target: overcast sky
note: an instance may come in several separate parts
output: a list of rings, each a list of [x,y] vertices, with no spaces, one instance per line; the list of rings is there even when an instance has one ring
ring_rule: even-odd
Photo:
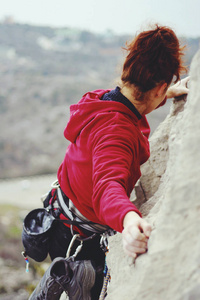
[[[41,25],[61,26],[74,27],[97,32],[105,32],[108,28],[116,33],[124,33],[133,34],[137,31],[145,28],[148,23],[158,23],[172,27],[178,35],[182,35],[195,37],[200,36],[200,0],[97,0],[10,0],[1,1],[0,10],[0,20],[9,15],[13,16],[17,22]]]

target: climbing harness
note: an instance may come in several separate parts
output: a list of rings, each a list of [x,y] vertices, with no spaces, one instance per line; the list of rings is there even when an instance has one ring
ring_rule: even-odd
[[[54,201],[53,206],[56,205],[56,207],[60,207],[62,209],[63,213],[65,216],[67,218],[75,224],[77,221],[77,225],[87,231],[94,233],[100,234],[105,233],[109,235],[110,236],[114,235],[116,232],[108,226],[95,223],[89,220],[83,215],[81,213],[75,206],[71,200],[66,196],[62,193],[58,179],[51,184],[52,189],[56,189],[57,191],[57,199]],[[71,230],[73,235],[73,229],[71,225]]]

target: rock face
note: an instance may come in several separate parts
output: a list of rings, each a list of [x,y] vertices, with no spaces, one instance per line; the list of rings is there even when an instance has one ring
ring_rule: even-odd
[[[200,299],[200,229],[199,221],[200,217],[200,133],[200,50],[194,58],[191,66],[190,77],[190,90],[187,100],[183,98],[173,102],[170,113],[154,134],[150,140],[151,158],[141,169],[143,174],[135,189],[136,197],[136,202],[144,216],[150,223],[153,229],[149,242],[149,248],[148,253],[138,257],[134,265],[123,253],[120,233],[110,239],[110,252],[107,259],[111,269],[112,279],[108,293],[108,300],[153,300],[195,300]]]

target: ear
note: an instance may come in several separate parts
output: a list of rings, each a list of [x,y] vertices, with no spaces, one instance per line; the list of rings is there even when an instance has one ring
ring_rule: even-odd
[[[165,92],[166,94],[167,88],[168,86],[166,82],[164,83],[162,83],[157,86],[156,96],[157,95],[159,97],[163,95]]]

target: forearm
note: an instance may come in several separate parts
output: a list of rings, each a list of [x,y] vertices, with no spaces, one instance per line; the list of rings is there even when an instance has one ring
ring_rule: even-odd
[[[134,211],[129,211],[131,212],[128,212],[125,216],[123,220],[123,227],[126,228],[129,226],[129,223],[132,223],[133,218],[135,220],[139,220],[141,218],[138,213]]]
[[[123,232],[124,226],[123,221],[125,216],[131,211],[137,215],[141,215],[139,211],[136,207],[130,200],[121,184],[114,181],[110,181],[110,182],[102,184],[99,181],[97,187],[95,184],[94,189],[95,191],[92,200],[95,213],[99,220],[110,227],[119,232]]]

